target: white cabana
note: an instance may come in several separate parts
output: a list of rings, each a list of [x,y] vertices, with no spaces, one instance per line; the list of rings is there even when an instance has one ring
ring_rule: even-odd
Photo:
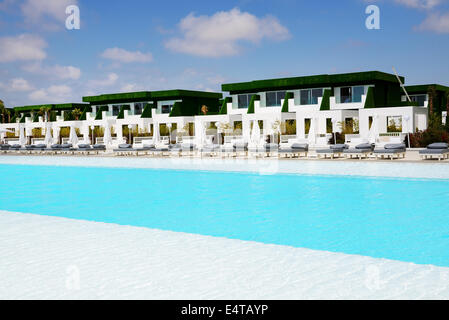
[[[378,115],[374,115],[370,130],[369,131],[368,139],[369,143],[376,143],[377,138],[378,134]]]
[[[52,145],[53,141],[51,124],[47,124],[46,127],[46,131],[45,135],[44,144],[46,144],[48,146]]]
[[[76,146],[78,143],[78,137],[76,133],[75,127],[72,125],[70,128],[69,143],[70,143],[74,146]]]
[[[201,142],[202,146],[205,146],[207,143],[207,124],[205,121],[203,124],[203,129]]]
[[[87,125],[83,125],[82,136],[83,134],[83,143],[86,144],[91,144],[90,133],[90,127]]]
[[[106,147],[111,146],[112,144],[112,139],[110,126],[107,122],[104,127],[105,128],[104,133],[103,142]]]

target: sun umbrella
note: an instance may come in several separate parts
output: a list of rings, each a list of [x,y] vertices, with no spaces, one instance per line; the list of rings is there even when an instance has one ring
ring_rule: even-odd
[[[260,142],[260,129],[259,124],[257,120],[253,121],[253,126],[251,136],[251,142],[252,142],[254,146],[258,146]]]
[[[27,140],[25,134],[25,128],[20,126],[19,129],[19,144],[23,146],[26,145]]]
[[[111,145],[112,144],[112,140],[110,127],[108,123],[106,123],[104,132],[103,143],[107,146]]]
[[[72,125],[70,128],[69,142],[74,146],[76,146],[78,143],[78,137],[76,133],[75,127]]]
[[[308,136],[308,141],[310,145],[314,145],[316,142],[315,122],[315,118],[312,118],[310,121],[310,126]]]
[[[370,143],[376,143],[376,139],[378,134],[378,115],[374,115],[371,127],[369,131],[368,139]]]
[[[48,146],[52,144],[53,143],[53,139],[51,131],[51,125],[47,125],[46,128],[46,132],[45,136],[44,143],[45,144]]]
[[[159,143],[160,138],[159,127],[159,123],[154,123],[153,126],[153,144],[155,144],[155,145]]]

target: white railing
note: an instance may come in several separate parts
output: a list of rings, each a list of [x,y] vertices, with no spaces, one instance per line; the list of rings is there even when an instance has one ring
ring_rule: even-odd
[[[153,141],[153,137],[151,136],[146,136],[144,137],[134,137],[133,140],[133,144],[140,144],[149,143]]]
[[[280,138],[280,143],[287,143],[290,141],[288,140],[296,139],[296,135],[281,135]]]

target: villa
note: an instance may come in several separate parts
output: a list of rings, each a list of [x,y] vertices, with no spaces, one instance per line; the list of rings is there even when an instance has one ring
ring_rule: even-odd
[[[86,144],[103,144],[105,128],[112,137],[106,147],[111,148],[124,143],[141,145],[152,140],[155,133],[160,141],[190,142],[200,146],[211,143],[220,144],[238,140],[256,144],[268,142],[285,143],[303,142],[312,147],[326,146],[335,133],[344,131],[346,144],[353,145],[365,142],[380,144],[403,142],[407,134],[427,129],[429,112],[440,113],[445,123],[448,87],[435,84],[400,87],[406,78],[377,71],[364,72],[284,78],[225,84],[221,86],[226,94],[224,99],[222,93],[184,90],[151,91],[108,94],[82,97],[83,103],[53,104],[15,107],[13,118],[0,125],[3,130],[1,139],[9,143],[24,143],[24,139],[20,140],[20,131],[24,131],[27,144],[43,143],[46,129],[53,129],[53,140],[62,143],[68,142],[68,129],[74,128],[81,141]],[[251,135],[256,124],[262,133],[259,141],[253,141]]]

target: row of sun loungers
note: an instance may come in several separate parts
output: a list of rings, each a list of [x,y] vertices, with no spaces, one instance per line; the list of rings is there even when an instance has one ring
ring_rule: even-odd
[[[281,158],[307,157],[309,151],[308,144],[294,143],[288,147],[280,147],[276,144],[269,143],[262,146],[254,147],[249,147],[247,142],[238,142],[231,145],[207,145],[200,149],[196,148],[195,144],[189,143],[166,145],[157,147],[151,144],[136,148],[129,144],[122,144],[112,151],[117,155],[132,155],[177,156],[192,156],[196,154],[213,157],[219,156],[224,157],[236,157],[240,156],[259,157],[271,157],[275,156]],[[405,144],[387,144],[382,148],[375,149],[375,144],[362,143],[352,148],[345,144],[337,144],[329,146],[329,148],[316,150],[317,158],[351,158],[365,159],[372,155],[377,159],[394,159],[405,158],[406,148]],[[45,144],[29,145],[23,147],[20,145],[14,145],[0,144],[0,152],[5,153],[9,152],[27,154],[98,154],[107,150],[104,145],[97,145],[79,144],[76,148],[69,144],[56,144],[48,148]],[[449,159],[449,143],[432,143],[424,150],[420,150],[419,153],[422,159],[436,159],[440,160]]]
[[[70,144],[54,144],[49,148],[44,144],[31,145],[27,145],[23,147],[20,145],[4,145],[0,145],[0,152],[5,153],[13,152],[23,154],[98,154],[103,151],[106,151],[106,147],[103,145],[96,145],[92,146],[87,144],[80,144],[75,148]]]

